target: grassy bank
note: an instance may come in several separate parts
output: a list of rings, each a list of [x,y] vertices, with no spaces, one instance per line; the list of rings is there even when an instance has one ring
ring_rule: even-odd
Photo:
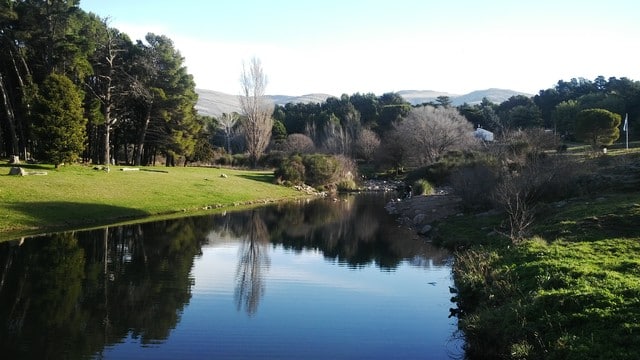
[[[3,161],[0,165],[0,239],[10,238],[20,234],[109,224],[125,220],[177,213],[194,213],[205,210],[258,202],[263,202],[298,197],[303,194],[290,188],[274,185],[272,172],[206,168],[191,168],[142,167],[137,171],[121,171],[122,167],[112,167],[109,173],[82,165],[63,166],[58,169],[44,165],[22,165],[27,172],[47,172],[46,176],[8,176],[10,166]]]
[[[626,191],[622,193],[612,192],[572,199],[548,207],[539,214],[530,239],[516,247],[491,230],[500,224],[500,216],[471,216],[453,219],[449,223],[441,225],[440,231],[444,236],[461,242],[466,250],[458,252],[454,272],[460,316],[459,326],[466,336],[469,357],[479,359],[640,359],[640,192]],[[472,243],[483,245],[468,246]]]

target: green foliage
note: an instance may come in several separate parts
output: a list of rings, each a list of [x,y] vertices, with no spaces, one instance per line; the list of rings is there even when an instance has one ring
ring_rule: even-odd
[[[306,155],[303,159],[303,163],[305,167],[305,182],[312,186],[321,186],[331,184],[338,169],[338,165],[334,157],[318,154],[312,154],[310,155]]]
[[[33,115],[33,131],[36,137],[36,154],[39,160],[56,164],[61,164],[75,161],[84,147],[86,119],[83,118],[82,99],[82,94],[72,82],[64,75],[52,74],[44,81]]]
[[[190,161],[205,163],[209,163],[213,160],[215,153],[213,146],[209,142],[207,138],[203,137],[199,137],[196,141],[191,155],[189,158]]]
[[[588,109],[578,112],[576,119],[576,136],[581,140],[591,145],[594,149],[602,145],[610,145],[619,138],[619,127],[621,123],[621,116],[604,109]]]
[[[303,183],[315,187],[323,187],[331,189],[335,189],[341,187],[351,190],[357,188],[354,181],[356,172],[354,163],[343,157],[320,154],[315,154],[299,155],[295,154],[283,160],[276,170],[275,175],[277,181],[292,184],[299,184]]]
[[[477,153],[473,152],[453,151],[449,151],[441,157],[435,163],[415,169],[408,173],[405,178],[405,182],[410,184],[420,179],[424,179],[436,186],[441,186],[445,184],[450,180],[450,176],[457,168],[480,161],[482,157]]]
[[[454,274],[460,318],[459,325],[465,334],[467,355],[473,358],[578,359],[592,358],[621,359],[634,359],[640,357],[640,344],[636,340],[636,334],[640,329],[636,318],[640,312],[640,269],[640,244],[637,237],[640,212],[638,193],[615,196],[595,203],[589,199],[573,202],[560,208],[547,208],[547,216],[534,230],[546,234],[545,238],[533,237],[516,247],[500,245],[477,247],[458,253],[455,260]],[[475,219],[454,219],[446,226],[441,225],[438,229],[445,236],[471,232],[480,226]],[[476,234],[477,239],[487,239],[486,235]]]
[[[341,181],[337,184],[337,190],[340,191],[353,191],[358,189],[358,187],[354,180],[345,180]]]
[[[275,171],[275,176],[278,182],[283,182],[295,185],[299,185],[305,182],[305,165],[303,164],[302,157],[298,155],[294,155],[290,157],[282,160],[279,166]]]
[[[280,144],[286,140],[287,136],[287,130],[285,126],[282,122],[278,120],[274,120],[272,130],[271,132],[272,140],[275,144]]]
[[[230,165],[237,167],[248,167],[252,164],[251,163],[249,156],[246,154],[234,154],[232,157],[232,164]]]
[[[415,181],[412,186],[414,195],[429,195],[433,194],[435,190],[433,186],[427,180],[423,179],[418,179],[420,180]]]

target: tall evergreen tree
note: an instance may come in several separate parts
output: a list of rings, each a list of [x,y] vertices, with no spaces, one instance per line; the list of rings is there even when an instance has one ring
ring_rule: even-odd
[[[53,163],[57,166],[64,163],[76,161],[84,147],[86,124],[86,120],[83,116],[83,94],[65,75],[51,74],[44,82],[34,108],[33,121],[34,132],[36,143],[36,154],[39,160]]]

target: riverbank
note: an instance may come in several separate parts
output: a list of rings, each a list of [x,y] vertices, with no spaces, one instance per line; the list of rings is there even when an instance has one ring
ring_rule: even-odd
[[[528,230],[530,237],[514,242],[507,237],[508,232],[504,225],[504,213],[457,214],[434,221],[429,236],[435,243],[456,250],[453,274],[455,282],[453,298],[458,307],[451,311],[459,318],[458,325],[465,338],[466,357],[473,359],[634,359],[640,358],[640,232],[640,156],[630,154],[623,157],[607,157],[587,159],[591,163],[582,166],[593,166],[593,172],[581,179],[593,190],[577,196],[536,203],[534,222]],[[392,203],[401,221],[410,221],[418,206],[427,206],[429,197],[415,197],[422,205],[406,201]]]
[[[459,327],[465,335],[467,356],[472,359],[583,359],[590,358],[613,359],[640,359],[640,344],[637,337],[640,329],[640,192],[626,192],[583,197],[551,204],[540,214],[532,231],[535,235],[515,247],[500,232],[502,217],[496,213],[455,215],[439,219],[432,224],[435,241],[451,248],[458,248],[454,265],[455,292],[454,299],[458,307],[452,311],[459,317]],[[400,221],[411,221],[411,215],[422,208],[429,208],[429,202],[443,200],[428,196],[390,203],[398,212]]]
[[[395,199],[388,203],[385,208],[390,214],[398,216],[398,220],[401,224],[415,229],[418,234],[425,236],[430,234],[433,228],[433,224],[456,214],[461,214],[461,198],[451,193],[450,189],[437,189],[434,194],[428,195],[420,195],[402,199],[401,198]]]
[[[157,216],[175,216],[217,211],[232,207],[253,205],[311,196],[305,189],[297,189],[274,185],[272,171],[246,171],[216,168],[178,167],[171,168],[161,167],[111,167],[108,172],[99,167],[78,165],[64,166],[57,169],[49,165],[19,165],[26,173],[37,172],[40,176],[9,175],[12,166],[2,161],[0,168],[0,240],[42,232],[92,227]]]

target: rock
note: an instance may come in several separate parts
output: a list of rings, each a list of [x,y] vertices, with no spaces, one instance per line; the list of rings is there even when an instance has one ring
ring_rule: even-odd
[[[19,156],[17,156],[13,155],[15,156],[11,156],[9,163],[12,164],[20,164]]]
[[[9,175],[18,175],[23,176],[27,175],[26,171],[20,167],[11,167],[9,173]]]
[[[427,224],[428,225],[423,226],[418,233],[421,235],[426,235],[432,230],[432,226]]]
[[[47,172],[43,171],[34,171],[28,172],[22,168],[20,167],[11,167],[10,170],[9,175],[18,175],[22,176],[33,175],[47,175]]]
[[[554,204],[554,205],[556,208],[560,208],[565,206],[567,205],[567,201],[559,201]]]
[[[415,225],[419,225],[425,221],[427,215],[420,213],[413,218],[413,224]]]
[[[229,177],[225,174],[223,173],[219,176],[222,178],[227,178]]]

